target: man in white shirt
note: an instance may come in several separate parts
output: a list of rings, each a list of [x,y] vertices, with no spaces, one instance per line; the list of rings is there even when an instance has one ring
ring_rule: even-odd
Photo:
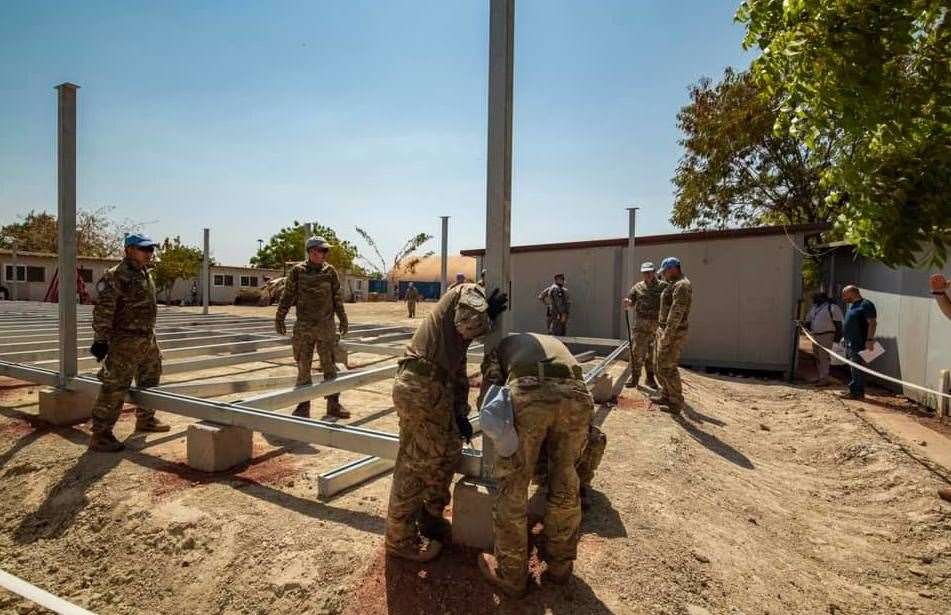
[[[815,383],[818,387],[828,383],[830,364],[830,356],[826,349],[831,348],[835,340],[841,337],[843,316],[841,309],[822,291],[813,294],[813,305],[806,318],[806,326],[819,344],[813,343],[812,347],[817,366],[818,377]]]

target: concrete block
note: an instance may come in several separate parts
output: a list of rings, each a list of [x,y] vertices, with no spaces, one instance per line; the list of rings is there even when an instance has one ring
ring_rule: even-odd
[[[39,392],[39,415],[42,420],[53,425],[59,426],[72,425],[85,422],[91,417],[91,410],[95,399],[87,395],[73,391],[61,389],[54,387],[42,387]]]
[[[611,401],[614,396],[613,389],[613,383],[609,374],[603,373],[598,376],[590,383],[589,388],[594,399],[594,402],[599,404]]]
[[[195,469],[207,472],[220,472],[249,461],[252,456],[252,432],[245,428],[208,422],[200,422],[188,426],[186,444],[188,465]]]
[[[487,551],[492,551],[494,544],[494,533],[492,519],[492,508],[496,493],[495,488],[471,479],[463,478],[455,483],[452,501],[452,537],[453,543]]]

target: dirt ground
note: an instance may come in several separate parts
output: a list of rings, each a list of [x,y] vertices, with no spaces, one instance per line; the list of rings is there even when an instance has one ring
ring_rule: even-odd
[[[116,433],[130,448],[120,455],[86,453],[87,426],[52,429],[36,420],[36,386],[7,379],[0,383],[0,567],[97,613],[456,613],[759,613],[947,613],[951,595],[951,504],[936,497],[936,488],[949,485],[951,440],[913,406],[880,391],[864,404],[839,401],[834,388],[815,390],[806,385],[682,371],[690,410],[682,420],[652,409],[639,391],[626,389],[616,405],[600,406],[596,416],[608,436],[608,450],[595,481],[593,505],[584,518],[575,577],[567,587],[533,586],[524,601],[500,600],[480,580],[473,551],[454,547],[425,567],[384,558],[382,535],[390,477],[383,477],[324,503],[316,498],[317,474],[357,457],[349,453],[255,436],[255,459],[233,472],[209,475],[190,470],[184,463],[186,418],[162,414],[174,426],[171,434],[132,435],[133,414],[124,413]],[[349,423],[396,430],[387,381],[343,393],[342,400],[355,414]],[[402,322],[402,306],[360,303],[350,310],[354,322]],[[42,610],[0,590],[0,613],[38,613]],[[253,376],[293,372],[286,361],[252,365]],[[261,308],[212,308],[259,315]],[[238,373],[240,368],[224,368],[215,374]]]

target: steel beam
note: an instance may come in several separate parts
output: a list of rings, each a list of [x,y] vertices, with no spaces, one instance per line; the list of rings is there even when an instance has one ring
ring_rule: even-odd
[[[56,86],[58,94],[58,273],[59,333],[59,359],[60,387],[64,387],[69,378],[77,374],[77,269],[76,252],[77,248],[76,229],[76,156],[77,142],[76,107],[78,86],[69,82]]]
[[[304,401],[336,394],[365,384],[389,378],[395,375],[399,366],[394,364],[371,369],[352,372],[315,384],[302,386],[287,390],[269,393],[241,401],[242,406],[267,410],[276,410],[288,407]]]

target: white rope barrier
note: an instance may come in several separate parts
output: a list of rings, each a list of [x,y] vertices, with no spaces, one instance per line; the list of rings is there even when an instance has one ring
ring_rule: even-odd
[[[835,357],[840,361],[864,372],[884,380],[897,384],[941,397],[951,399],[951,394],[941,392],[916,384],[904,381],[881,373],[873,370],[865,366],[854,362],[844,357],[819,343],[801,323],[796,323],[803,332],[815,345],[820,346],[829,354]]]
[[[72,604],[0,569],[0,586],[12,592],[61,615],[94,615],[92,612]]]

